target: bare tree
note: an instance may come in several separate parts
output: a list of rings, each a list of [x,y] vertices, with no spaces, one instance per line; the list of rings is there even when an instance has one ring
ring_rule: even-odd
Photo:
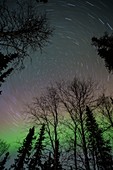
[[[28,50],[33,49],[31,50],[35,50],[39,49],[42,50],[42,49],[47,41],[48,43],[48,39],[52,33],[53,29],[51,28],[50,28],[48,20],[46,16],[46,14],[38,14],[38,9],[36,6],[35,2],[31,1],[27,0],[29,1],[24,0],[24,1],[17,0],[15,5],[11,10],[11,7],[9,6],[7,1],[0,2],[0,49],[3,53],[7,54],[12,53],[17,53],[18,55],[17,61],[23,61],[24,57],[28,55]]]
[[[74,145],[74,147],[73,145],[74,155],[74,162],[75,168],[76,170],[78,169],[77,162],[77,123],[76,118],[77,118],[76,116],[78,115],[74,114],[73,115],[73,110],[71,104],[70,105],[71,97],[68,90],[67,89],[67,85],[63,82],[59,83],[57,83],[58,92],[59,96],[60,102],[63,103],[64,106],[66,111],[70,115],[72,122],[69,121],[69,118],[68,120],[66,119],[67,120],[62,122],[62,123],[71,130],[73,131],[74,135],[74,139],[71,137],[70,139],[72,144],[72,140]],[[70,147],[72,147],[71,145]]]
[[[89,162],[87,146],[85,133],[85,129],[84,122],[85,116],[84,112],[85,112],[86,105],[89,105],[93,107],[96,100],[94,96],[94,92],[96,85],[91,79],[87,80],[88,81],[82,80],[78,79],[80,78],[75,77],[73,81],[68,83],[69,84],[61,83],[57,83],[59,97],[60,99],[67,111],[70,116],[73,125],[72,126],[68,125],[73,129],[74,135],[74,141],[73,139],[74,145],[74,159],[75,169],[78,169],[77,156],[77,143],[78,141],[77,136],[78,132],[80,136],[80,139],[82,142],[83,153],[85,158],[85,168],[88,170],[90,169]]]
[[[58,135],[59,115],[59,100],[56,89],[53,87],[49,87],[51,88],[47,88],[47,93],[39,98],[37,96],[35,99],[32,104],[32,107],[30,104],[28,107],[27,112],[29,112],[32,117],[33,121],[34,121],[39,125],[43,124],[43,122],[46,126],[46,131],[49,137],[49,141],[50,141],[53,152],[54,162],[54,169],[57,170],[58,162],[58,140],[59,142]]]

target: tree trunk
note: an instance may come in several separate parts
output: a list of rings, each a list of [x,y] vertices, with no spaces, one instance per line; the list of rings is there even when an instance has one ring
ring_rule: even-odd
[[[87,150],[85,137],[83,123],[82,116],[82,112],[80,112],[80,121],[82,134],[83,148],[83,150],[85,158],[85,166],[86,170],[90,170],[89,162]]]
[[[76,149],[77,145],[77,137],[76,130],[77,128],[75,126],[74,137],[74,161],[75,169],[78,170],[77,163],[77,152],[76,154],[77,147]]]

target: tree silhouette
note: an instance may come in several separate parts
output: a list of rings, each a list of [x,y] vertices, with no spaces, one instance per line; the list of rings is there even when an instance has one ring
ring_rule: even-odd
[[[107,131],[111,128],[113,128],[113,100],[111,96],[105,96],[105,94],[102,94],[98,99],[97,103],[98,107],[99,114],[100,112],[102,115],[102,119],[105,118],[105,122],[104,131]]]
[[[59,97],[61,102],[63,104],[71,119],[71,123],[67,124],[68,128],[69,127],[72,131],[73,129],[74,139],[70,141],[73,141],[73,143],[74,159],[75,169],[79,169],[78,156],[77,152],[78,142],[78,134],[79,134],[81,141],[80,140],[81,147],[83,151],[84,158],[83,158],[85,166],[86,169],[89,170],[90,168],[88,156],[88,152],[86,140],[84,123],[85,115],[85,107],[88,103],[90,105],[94,103],[94,96],[93,91],[94,93],[95,84],[91,79],[87,80],[81,80],[77,77],[75,75],[75,77],[69,84],[65,84],[65,82],[61,83],[57,83]]]
[[[59,142],[57,139],[56,144],[56,149],[55,153],[52,158],[50,152],[48,157],[49,158],[45,160],[43,154],[44,149],[45,145],[43,145],[43,142],[45,138],[44,134],[45,130],[45,125],[44,123],[40,129],[40,133],[38,139],[34,138],[34,127],[31,129],[30,129],[28,134],[24,141],[22,146],[18,149],[17,159],[15,159],[15,163],[12,165],[11,165],[10,169],[19,170],[23,169],[36,170],[62,170],[62,166],[60,162]],[[4,167],[8,154],[6,154],[7,157],[4,158],[1,162],[1,167]],[[33,143],[33,139],[35,139],[36,142]]]
[[[34,137],[34,127],[32,128],[30,128],[29,132],[25,139],[24,140],[23,144],[18,150],[17,159],[16,157],[15,162],[11,167],[11,169],[18,170],[24,169],[25,163],[26,165],[29,161],[29,159],[31,152],[32,148],[32,144]]]
[[[6,81],[5,80],[14,69],[14,62],[15,60],[18,56],[19,55],[15,54],[3,55],[1,52],[0,54],[0,88],[2,84],[2,83]],[[0,95],[2,91],[0,89]],[[10,64],[12,64],[13,62],[13,65]],[[10,68],[9,66],[10,65]]]
[[[87,114],[86,121],[86,125],[89,135],[89,136],[88,140],[90,149],[93,159],[93,166],[94,170],[96,170],[96,168],[105,170],[111,170],[113,167],[113,162],[111,152],[111,148],[108,141],[106,142],[103,138],[102,134],[102,130],[99,128],[97,123],[94,117],[92,112],[91,111],[87,105],[86,110],[86,116]]]
[[[0,46],[3,52],[4,49],[6,53],[7,53],[11,52],[20,54],[18,57],[19,60],[23,60],[23,56],[24,57],[28,54],[27,50],[31,48],[31,49],[36,50],[38,48],[42,49],[45,44],[52,33],[53,28],[50,28],[48,21],[48,20],[45,14],[38,14],[35,8],[33,8],[37,5],[33,2],[29,0],[28,1],[24,0],[25,1],[17,1],[15,9],[12,11],[5,1],[4,2],[0,4]]]
[[[59,145],[59,140],[54,141],[56,142],[55,147],[56,145],[55,149],[54,158],[54,165],[53,163],[54,170],[62,170],[62,166],[60,162],[60,158]]]
[[[47,88],[47,92],[46,95],[41,96],[40,98],[36,97],[33,102],[32,105],[28,105],[26,112],[30,114],[35,122],[40,125],[44,123],[46,126],[46,131],[48,135],[49,140],[50,140],[49,144],[53,152],[53,155],[56,155],[56,150],[57,146],[56,146],[58,138],[59,119],[60,115],[59,108],[59,100],[56,89],[53,87],[49,87],[51,88]]]
[[[8,151],[9,146],[4,140],[0,139],[0,157],[6,152]]]
[[[69,114],[71,118],[71,122],[67,120],[64,123],[66,126],[67,127],[72,130],[73,130],[74,137],[73,141],[71,139],[71,142],[73,142],[73,146],[74,156],[74,165],[76,170],[78,169],[77,154],[77,112],[72,109],[72,101],[71,99],[72,95],[70,95],[70,92],[68,88],[67,90],[67,84],[63,83],[65,82],[59,82],[61,83],[57,83],[57,89],[59,97],[61,104],[62,102],[66,110]]]
[[[34,148],[34,153],[31,158],[29,164],[29,170],[31,170],[35,169],[33,170],[37,169],[38,170],[38,169],[43,167],[41,157],[42,159],[42,152],[44,149],[43,140],[45,139],[44,135],[45,129],[45,124],[43,124],[40,130],[40,133],[39,138],[38,138]]]
[[[92,46],[93,44],[96,48],[99,56],[103,59],[104,59],[105,65],[105,66],[109,72],[109,73],[112,72],[113,72],[113,34],[109,35],[106,33],[105,32],[104,36],[103,36],[99,38],[93,37],[92,40]]]
[[[5,170],[5,164],[8,158],[9,154],[9,152],[7,152],[4,157],[2,161],[0,161],[0,170]]]
[[[50,27],[46,14],[37,14],[37,12],[34,7],[36,7],[36,4],[32,3],[34,1],[27,0],[29,1],[23,0],[25,1],[17,1],[15,8],[15,9],[11,10],[6,1],[0,2],[0,87],[7,77],[15,68],[15,67],[20,69],[24,67],[23,60],[28,56],[30,57],[29,53],[30,49],[34,51],[35,50],[39,49],[42,51],[43,48],[48,41],[49,38],[52,34],[53,30],[54,29]],[[8,67],[11,63],[15,64],[9,68]],[[1,89],[0,92],[1,94]]]

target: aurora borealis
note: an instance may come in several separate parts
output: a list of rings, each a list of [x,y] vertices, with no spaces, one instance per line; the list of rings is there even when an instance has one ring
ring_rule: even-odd
[[[91,38],[94,36],[102,36],[106,30],[109,34],[113,32],[113,4],[112,0],[91,0],[87,1],[83,0],[49,0],[48,4],[39,4],[39,11],[46,11],[51,24],[55,29],[53,35],[50,40],[50,42],[43,50],[42,54],[38,51],[29,53],[32,57],[32,64],[29,59],[24,60],[25,68],[21,71],[16,71],[11,75],[9,76],[7,80],[2,86],[3,93],[0,97],[0,136],[4,138],[11,139],[11,143],[14,136],[15,140],[24,124],[23,116],[24,104],[31,102],[33,97],[40,95],[49,84],[62,79],[68,80],[73,78],[75,74],[80,77],[84,77],[86,78],[90,76],[93,80],[98,81],[101,87],[105,86],[108,93],[112,94],[113,76],[109,74],[104,65],[104,62],[98,57],[95,49],[91,44]],[[8,2],[11,7],[14,3],[14,0],[9,0]]]

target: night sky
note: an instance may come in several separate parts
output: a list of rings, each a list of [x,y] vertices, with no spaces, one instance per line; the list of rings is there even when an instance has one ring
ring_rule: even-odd
[[[3,136],[8,133],[12,134],[16,133],[16,130],[20,128],[24,123],[22,111],[23,111],[25,103],[30,103],[35,96],[39,96],[49,84],[53,83],[62,79],[66,80],[70,80],[76,75],[87,79],[89,76],[95,81],[99,81],[100,87],[106,87],[108,93],[112,94],[113,76],[109,74],[104,65],[104,63],[97,54],[96,50],[91,44],[91,38],[94,36],[99,37],[103,35],[106,30],[110,35],[113,31],[113,0],[91,0],[87,1],[83,0],[49,0],[48,4],[43,4],[39,5],[39,11],[46,11],[51,25],[55,28],[53,35],[50,39],[50,43],[44,48],[42,54],[41,54],[39,50],[36,52],[31,52],[32,60],[32,64],[29,59],[24,60],[25,68],[21,71],[16,71],[8,77],[6,82],[2,86],[3,93],[0,97],[0,135]],[[13,1],[9,0],[11,6]]]

